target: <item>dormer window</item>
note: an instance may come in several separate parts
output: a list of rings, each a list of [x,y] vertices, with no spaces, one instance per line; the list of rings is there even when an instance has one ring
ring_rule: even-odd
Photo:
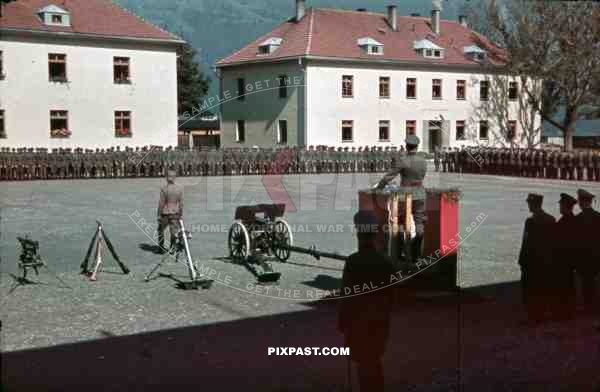
[[[444,56],[444,49],[441,47],[426,39],[414,42],[414,48],[418,54],[426,58],[438,59],[442,59]]]
[[[43,23],[50,26],[59,26],[68,27],[71,25],[70,20],[70,12],[58,6],[54,5],[48,5],[38,11],[38,15]]]
[[[367,54],[372,55],[383,55],[384,45],[381,43],[369,37],[358,39],[357,43],[360,48]]]
[[[258,54],[261,55],[268,55],[276,51],[281,45],[283,41],[283,39],[282,38],[278,38],[274,37],[276,38],[270,38],[259,45],[258,50]]]
[[[467,57],[474,61],[484,61],[486,58],[486,51],[482,49],[475,45],[470,46],[464,47],[464,52]]]

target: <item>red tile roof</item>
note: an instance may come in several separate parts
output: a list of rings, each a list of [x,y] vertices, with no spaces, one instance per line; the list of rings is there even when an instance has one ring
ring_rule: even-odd
[[[491,52],[490,59],[495,63],[502,52],[484,37],[454,21],[440,20],[440,35],[434,35],[430,25],[430,18],[424,17],[398,16],[397,21],[398,31],[393,31],[387,22],[387,14],[331,9],[310,8],[303,19],[298,24],[292,19],[285,22],[240,50],[217,62],[217,66],[231,65],[251,61],[269,61],[291,57],[308,56],[315,56],[333,58],[435,63],[449,65],[474,65],[479,64],[464,55],[463,48],[472,45],[477,45]],[[413,48],[414,40],[427,39],[445,49],[444,59],[426,59],[418,55]],[[358,46],[357,39],[369,37],[384,44],[384,55],[368,55]],[[257,55],[259,44],[271,37],[283,38],[283,44],[270,55]]]
[[[4,5],[3,15],[0,19],[0,28],[32,30],[54,32],[66,32],[97,35],[154,39],[165,40],[180,40],[179,38],[132,14],[109,0],[19,0]],[[66,27],[45,25],[37,14],[40,9],[50,5],[55,5],[70,12],[71,20],[71,27]]]

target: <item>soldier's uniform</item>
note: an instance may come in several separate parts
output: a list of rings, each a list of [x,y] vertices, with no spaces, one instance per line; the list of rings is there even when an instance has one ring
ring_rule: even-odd
[[[169,227],[170,237],[170,246],[173,247],[176,242],[176,236],[178,232],[178,221],[183,217],[183,188],[175,183],[175,178],[176,172],[173,170],[168,170],[167,177],[167,184],[161,188],[157,212],[158,224],[158,238],[159,246],[164,250],[164,231]]]
[[[580,151],[580,152],[576,154],[575,158],[576,162],[576,172],[577,180],[579,181],[583,181],[584,177],[585,163],[585,158],[584,153]]]
[[[540,150],[536,150],[535,159],[535,169],[536,171],[535,176],[537,177],[544,178],[545,174],[544,169],[544,151]]]
[[[442,172],[444,173],[448,172],[448,153],[446,149],[446,147],[443,147],[440,155],[442,166]]]
[[[577,190],[579,206],[582,211],[575,217],[576,227],[576,235],[578,248],[574,258],[576,261],[575,268],[580,278],[584,302],[587,310],[592,311],[595,305],[596,299],[597,284],[596,279],[600,271],[600,251],[597,245],[598,238],[597,237],[600,230],[600,213],[592,208],[592,203],[595,196],[582,189]]]
[[[438,146],[436,146],[434,150],[434,159],[435,171],[438,172],[440,171],[440,165],[441,161],[440,160],[441,156],[440,147]]]
[[[595,152],[592,157],[593,166],[594,174],[595,181],[598,182],[600,181],[600,154],[599,152]]]
[[[573,153],[567,153],[567,159],[566,163],[569,179],[570,180],[575,180],[575,157]]]
[[[575,262],[574,258],[577,253],[577,238],[576,233],[577,227],[575,215],[573,213],[573,208],[578,201],[568,194],[562,193],[559,201],[561,216],[555,225],[552,258],[552,264],[548,271],[550,275],[548,278],[549,281],[548,300],[551,305],[551,311],[555,318],[564,319],[569,319],[574,316],[576,304],[576,293],[574,276],[575,270]]]
[[[549,245],[552,243],[554,230],[555,220],[552,216],[546,213],[542,208],[543,196],[534,194],[529,194],[527,200],[532,216],[528,218],[525,223],[521,248],[518,261],[521,271],[521,285],[523,297],[523,301],[527,309],[530,322],[538,322],[542,321],[546,298],[544,296],[544,288],[547,283],[545,275],[550,266],[552,251]]]
[[[412,195],[412,213],[415,225],[416,235],[410,245],[410,254],[413,260],[415,260],[421,257],[421,245],[423,240],[426,218],[426,192],[423,184],[427,171],[427,163],[424,157],[417,155],[417,147],[420,142],[419,138],[414,135],[409,135],[406,140],[407,146],[414,146],[414,150],[408,152],[407,155],[402,157],[395,162],[394,167],[390,172],[385,175],[378,185],[378,188],[382,188],[392,180],[399,175],[401,176],[401,188],[410,190]],[[402,218],[401,222],[405,221]]]
[[[586,171],[587,181],[594,181],[594,177],[593,156],[593,152],[589,149],[585,157],[585,161]]]

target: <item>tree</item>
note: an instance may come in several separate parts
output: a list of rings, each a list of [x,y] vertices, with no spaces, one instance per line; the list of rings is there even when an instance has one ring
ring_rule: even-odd
[[[523,75],[534,81],[541,81],[545,84],[541,94],[529,84],[522,85],[522,91],[526,96],[529,104],[533,106],[544,120],[561,130],[564,136],[566,152],[572,150],[572,142],[576,121],[586,114],[584,110],[598,110],[600,106],[600,24],[600,4],[589,1],[578,2],[554,1],[502,0],[484,0],[487,21],[494,37],[506,51],[506,71],[509,75],[518,76]],[[559,107],[564,107],[564,117],[558,121],[554,116]]]
[[[180,115],[186,112],[191,113],[195,107],[198,110],[201,101],[208,91],[210,84],[210,79],[205,76],[197,59],[198,51],[186,42],[182,45],[178,54],[178,111]]]

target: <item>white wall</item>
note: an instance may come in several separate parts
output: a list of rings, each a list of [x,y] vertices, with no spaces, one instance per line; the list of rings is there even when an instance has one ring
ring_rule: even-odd
[[[394,146],[403,145],[406,134],[406,120],[417,120],[417,135],[423,140],[423,129],[426,120],[438,120],[440,113],[449,124],[449,131],[447,136],[447,145],[454,146],[480,144],[489,144],[477,138],[466,141],[456,141],[455,125],[459,119],[467,122],[466,136],[478,135],[478,119],[475,115],[475,106],[479,104],[479,80],[485,79],[484,75],[470,73],[399,69],[390,68],[386,69],[367,66],[344,66],[328,64],[309,64],[307,70],[307,145],[354,146]],[[342,120],[354,120],[354,143],[341,143],[341,126]],[[354,75],[354,98],[341,98],[342,75]],[[379,99],[379,77],[391,77],[391,99]],[[387,120],[391,121],[390,142],[378,142],[379,120]],[[417,78],[417,99],[406,99],[406,78]],[[456,99],[456,80],[467,80],[467,100],[461,101]],[[432,79],[442,79],[442,100],[432,100]],[[517,120],[517,103],[511,109],[514,119]],[[490,144],[494,144],[493,133],[490,129]],[[428,150],[428,146],[422,145],[420,149]]]
[[[105,148],[114,146],[177,145],[177,83],[175,46],[158,48],[132,43],[125,46],[103,42],[74,44],[35,40],[27,38],[3,38],[0,42],[0,49],[3,53],[5,80],[0,81],[0,106],[5,112],[6,139],[0,139],[0,147],[37,147],[56,148],[60,147]],[[67,139],[50,139],[50,110],[69,110],[69,127],[73,135]],[[65,84],[49,82],[48,69],[48,53],[63,53],[67,55],[67,77],[69,82]],[[113,84],[113,56],[130,57],[132,85]],[[116,138],[114,130],[114,111],[132,111],[132,138]]]

